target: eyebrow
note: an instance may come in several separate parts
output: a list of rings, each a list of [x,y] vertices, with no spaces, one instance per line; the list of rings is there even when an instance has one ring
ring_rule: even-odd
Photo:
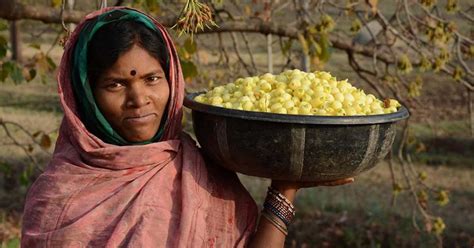
[[[163,70],[161,70],[157,69],[145,74],[146,75],[141,76],[140,79],[143,79],[160,73],[164,73]],[[117,80],[121,80],[119,81],[126,80],[127,80],[131,77],[122,78],[122,77],[106,76],[102,81]]]
[[[155,70],[153,71],[148,73],[140,77],[140,79],[142,79],[158,74],[161,72],[165,73],[161,70]]]

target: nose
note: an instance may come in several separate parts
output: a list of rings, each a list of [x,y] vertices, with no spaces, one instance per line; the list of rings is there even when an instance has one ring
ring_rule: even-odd
[[[126,106],[130,108],[139,108],[146,105],[150,104],[150,98],[148,90],[142,85],[141,84],[137,84],[135,83],[130,86],[127,91],[127,95]]]

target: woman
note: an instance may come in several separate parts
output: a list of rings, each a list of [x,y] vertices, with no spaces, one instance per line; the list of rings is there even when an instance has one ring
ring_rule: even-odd
[[[295,212],[291,204],[298,188],[305,186],[287,182],[273,182],[265,203],[264,213],[257,227],[257,207],[234,173],[205,162],[193,140],[181,131],[182,104],[184,92],[184,83],[176,51],[166,30],[152,18],[135,10],[124,8],[109,8],[89,14],[77,27],[66,45],[58,76],[60,100],[65,114],[52,160],[44,173],[40,175],[28,192],[24,213],[22,240],[22,247],[231,247],[254,246],[283,247],[286,228]],[[349,179],[326,184],[343,184],[353,180]]]

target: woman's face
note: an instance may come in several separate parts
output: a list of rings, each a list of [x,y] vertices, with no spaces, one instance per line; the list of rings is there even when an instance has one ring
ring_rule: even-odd
[[[158,60],[153,57],[144,49],[135,44],[130,50],[121,55],[113,66],[102,74],[94,85],[93,91],[98,106],[112,127],[125,139],[130,142],[140,142],[150,140],[158,131],[169,98],[170,90],[165,74]]]

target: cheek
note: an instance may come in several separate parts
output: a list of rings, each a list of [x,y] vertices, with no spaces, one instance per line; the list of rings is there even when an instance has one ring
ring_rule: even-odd
[[[164,112],[170,97],[170,90],[168,84],[169,83],[162,83],[157,91],[158,107],[160,111],[161,112],[163,113]]]
[[[121,108],[123,101],[123,97],[119,94],[113,94],[105,92],[99,92],[95,94],[96,101],[99,108],[103,114],[109,121],[114,122],[114,118],[117,118],[121,116]]]

